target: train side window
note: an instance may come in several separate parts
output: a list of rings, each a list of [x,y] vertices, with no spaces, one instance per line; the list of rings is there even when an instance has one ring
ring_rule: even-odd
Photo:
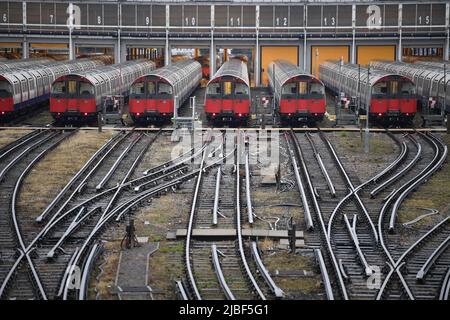
[[[156,92],[156,86],[154,82],[147,82],[147,94],[150,95],[154,95]]]
[[[7,97],[12,96],[11,87],[11,86],[8,81],[0,81],[0,97]]]
[[[73,80],[69,80],[71,81],[68,81],[68,93],[71,94],[76,94],[77,92],[77,82]]]

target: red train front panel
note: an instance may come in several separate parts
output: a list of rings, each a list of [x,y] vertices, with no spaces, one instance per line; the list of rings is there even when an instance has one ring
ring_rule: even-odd
[[[250,111],[250,88],[242,80],[229,77],[224,77],[208,84],[206,91],[205,107],[205,111],[208,121],[215,122],[244,122],[249,119]]]
[[[157,79],[140,78],[131,86],[129,105],[129,112],[134,122],[141,123],[162,122],[170,120],[174,114],[174,106],[173,89],[171,85],[163,80]]]
[[[63,77],[54,82],[50,98],[50,111],[53,117],[57,120],[85,120],[95,118],[97,114],[97,106],[94,87],[90,82],[85,79],[70,76],[68,77]]]
[[[322,120],[326,111],[326,104],[324,88],[320,82],[314,79],[308,80],[304,80],[292,79],[283,85],[279,103],[279,112],[282,121],[287,122],[297,121],[304,122],[313,122]]]
[[[414,84],[408,79],[401,77],[389,77],[374,84],[372,91],[372,96],[370,108],[370,115],[372,119],[383,121],[411,121],[417,112],[417,98],[414,91]]]

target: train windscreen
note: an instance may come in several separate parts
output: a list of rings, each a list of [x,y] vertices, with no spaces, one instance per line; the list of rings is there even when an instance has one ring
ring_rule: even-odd
[[[4,98],[13,96],[12,95],[12,87],[10,83],[8,81],[4,80],[0,80],[0,97]]]

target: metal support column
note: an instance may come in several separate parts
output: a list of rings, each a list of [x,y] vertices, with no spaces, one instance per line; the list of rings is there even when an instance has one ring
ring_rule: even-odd
[[[307,36],[306,29],[304,29],[304,33],[303,50],[303,70],[305,70],[306,72],[307,60]]]
[[[260,81],[261,83],[260,76],[261,70],[260,61],[260,57],[259,36],[259,26],[260,12],[260,8],[258,4],[256,7],[256,39],[255,58],[254,62],[255,78],[255,86],[260,86]]]
[[[399,41],[397,50],[397,54],[396,61],[402,61],[402,57],[403,53],[402,48],[402,10],[402,4],[399,4],[399,10],[398,14],[399,18]]]
[[[447,3],[446,6],[446,19],[445,26],[446,24],[447,33],[446,44],[444,50],[444,60],[449,60],[450,42],[450,3]]]
[[[214,44],[214,27],[215,23],[214,6],[213,4],[211,7],[211,34],[210,53],[210,65],[209,76],[211,80],[214,75],[216,70],[216,52]]]
[[[356,58],[356,35],[355,37],[356,31],[355,27],[356,25],[356,6],[354,5],[352,5],[352,42],[351,59],[350,59],[352,64],[356,64],[357,63]]]
[[[170,8],[169,5],[166,5],[166,34],[165,53],[165,66],[169,65],[171,62],[171,55],[169,43],[169,28],[170,20],[169,16],[170,12]]]
[[[23,37],[22,52],[22,57],[23,59],[27,59],[29,56],[29,48],[26,36]],[[23,14],[22,18],[23,24],[23,30],[26,31],[26,27],[27,21],[26,3],[25,0],[22,4],[22,10]]]

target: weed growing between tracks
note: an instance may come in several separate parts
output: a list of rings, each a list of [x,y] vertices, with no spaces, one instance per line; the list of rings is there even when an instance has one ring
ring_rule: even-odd
[[[264,259],[265,264],[271,274],[275,275],[276,270],[286,273],[292,272],[291,273],[304,271],[311,274],[305,275],[279,276],[274,276],[274,280],[281,289],[289,296],[295,299],[322,299],[320,295],[323,294],[323,290],[321,286],[321,278],[319,273],[315,272],[316,266],[313,256],[303,256],[299,254],[292,254],[285,251],[280,251],[273,254],[266,255]]]
[[[64,141],[42,159],[25,179],[19,198],[18,208],[21,214],[34,217],[38,216],[67,183],[95,152],[99,148],[115,133],[112,131],[106,131],[99,133],[96,131],[79,131],[75,135]]]
[[[3,130],[0,130],[0,148],[1,148],[14,141],[31,132],[32,130],[12,129],[7,129]]]
[[[364,137],[358,132],[336,132],[332,134],[327,135],[335,147],[342,160],[348,168],[358,173],[359,178],[363,182],[375,175],[384,169],[386,163],[391,163],[397,155],[398,149],[393,140],[386,133],[370,133],[370,147],[369,154],[364,154]]]

